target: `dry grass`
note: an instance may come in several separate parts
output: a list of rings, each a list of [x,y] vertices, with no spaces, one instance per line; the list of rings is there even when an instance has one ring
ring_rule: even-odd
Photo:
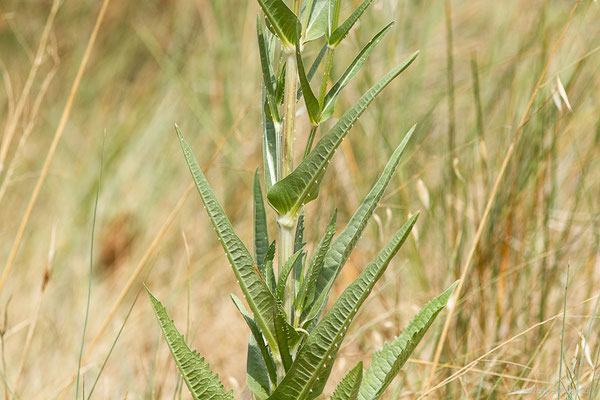
[[[600,326],[593,311],[600,288],[600,73],[600,4],[582,0],[570,18],[575,1],[449,1],[451,19],[444,3],[378,0],[350,41],[336,56],[335,76],[377,29],[393,17],[398,24],[339,102],[343,111],[369,83],[417,48],[422,52],[418,60],[361,119],[335,160],[307,224],[308,239],[315,239],[329,216],[324,210],[340,206],[340,228],[365,193],[407,128],[418,122],[417,137],[365,237],[344,268],[337,292],[352,280],[409,213],[423,210],[414,240],[404,248],[352,328],[335,369],[338,374],[394,336],[421,304],[459,277],[463,287],[451,313],[443,313],[389,393],[388,398],[419,398],[428,387],[428,398],[544,398],[543,391],[556,390],[562,350],[562,394],[576,381],[581,360],[581,398],[588,398],[596,373]],[[0,265],[4,267],[0,288],[2,349],[0,371],[20,399],[71,397],[75,389],[67,388],[76,369],[85,309],[91,220],[103,133],[107,134],[103,187],[100,197],[91,307],[82,378],[88,391],[144,278],[165,303],[181,330],[188,325],[191,342],[238,395],[244,392],[247,329],[228,298],[236,283],[196,196],[185,189],[191,182],[171,126],[180,123],[201,163],[209,166],[208,175],[241,237],[250,244],[251,225],[249,196],[254,169],[262,164],[260,152],[259,68],[253,27],[258,9],[254,1],[198,0],[191,2],[114,2],[107,7],[95,44],[88,42],[102,5],[85,2],[62,2],[52,17],[52,1],[4,0],[0,6],[0,133]],[[145,297],[139,298],[95,392],[96,398],[172,398],[178,378]],[[561,338],[567,266],[570,273],[563,344]],[[308,124],[303,118],[298,130],[301,150]],[[591,320],[595,319],[588,342],[583,341]],[[561,97],[557,77],[565,88]]]

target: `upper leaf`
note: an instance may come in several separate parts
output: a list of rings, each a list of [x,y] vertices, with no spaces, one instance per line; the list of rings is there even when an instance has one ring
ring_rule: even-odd
[[[269,239],[266,216],[266,211],[265,209],[258,171],[255,171],[253,186],[254,198],[254,233],[255,255],[255,260],[259,270],[264,280],[264,261],[269,245]]]
[[[197,352],[190,349],[185,342],[184,338],[175,327],[174,322],[170,319],[164,306],[152,295],[150,291],[146,288],[151,301],[156,316],[159,322],[162,332],[178,368],[194,400],[233,400],[233,392],[225,392],[222,384],[218,378],[218,375],[212,373],[209,366]]]
[[[297,17],[291,9],[287,6],[283,0],[257,0],[260,5],[280,40],[285,47],[292,50],[296,43],[297,33],[300,26],[300,23]]]
[[[374,185],[339,236],[335,239],[327,253],[315,287],[316,299],[309,315],[309,319],[316,316],[320,311],[326,302],[329,291],[342,268],[346,262],[357,243],[397,169],[402,155],[415,130],[416,126],[413,126],[405,136],[401,143],[395,150],[385,167],[382,174]]]
[[[391,22],[379,32],[367,43],[331,89],[329,91],[326,95],[323,102],[321,115],[319,117],[319,123],[326,121],[332,115],[336,101],[341,91],[360,70],[374,49],[392,27],[393,22]]]
[[[376,351],[373,355],[372,361],[365,374],[359,393],[358,400],[375,400],[379,399],[395,377],[414,350],[439,313],[447,303],[458,282],[456,282],[440,295],[427,304],[408,325],[404,330],[401,335],[395,338],[391,344],[384,344],[383,349]]]
[[[353,125],[378,94],[396,77],[410,65],[417,56],[418,51],[403,63],[391,71],[382,78],[370,89],[350,108],[327,134],[322,137],[315,147],[294,171],[271,187],[267,194],[268,200],[279,214],[285,214],[296,215],[303,204],[315,199],[315,189],[319,187],[318,181],[323,174],[333,154]]]
[[[274,400],[309,400],[313,399],[321,394],[328,378],[340,345],[344,338],[348,328],[358,310],[364,302],[398,250],[409,234],[417,218],[418,214],[410,219],[395,235],[379,254],[363,271],[356,280],[347,287],[332,307],[318,323],[306,340],[291,368],[269,399]]]
[[[303,38],[303,42],[306,43],[318,39],[324,35],[327,31],[328,3],[329,0],[314,0],[311,5],[311,9],[305,9],[305,13],[309,12],[304,16],[308,18],[304,28],[305,32]]]
[[[264,35],[261,22],[259,17],[257,17],[257,33],[263,81],[266,94],[266,98],[269,106],[269,111],[271,116],[274,121],[280,121],[279,112],[277,106],[278,105],[276,97],[276,85],[271,56],[269,49],[269,47]]]
[[[329,45],[333,47],[337,47],[341,41],[345,38],[351,29],[369,5],[371,4],[372,0],[364,0],[350,16],[329,36],[328,41]]]
[[[311,124],[316,125],[319,114],[320,108],[319,101],[315,96],[311,88],[310,83],[305,71],[304,65],[300,51],[300,45],[296,43],[296,56],[298,69],[298,73],[302,91]]]
[[[330,400],[356,400],[357,398],[363,375],[363,365],[360,361],[353,369],[349,371],[339,384],[335,390]]]
[[[248,304],[254,315],[255,319],[268,343],[273,349],[276,342],[274,331],[273,310],[275,306],[275,299],[265,283],[257,272],[252,256],[235,232],[230,222],[214,194],[195,158],[190,148],[184,139],[178,127],[175,127],[188,165],[207,212],[240,286]]]

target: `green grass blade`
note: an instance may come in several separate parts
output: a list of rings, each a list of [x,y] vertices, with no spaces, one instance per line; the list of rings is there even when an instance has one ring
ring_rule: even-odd
[[[411,57],[383,77],[356,102],[342,117],[329,132],[325,134],[309,154],[292,173],[271,187],[267,194],[268,202],[281,214],[288,214],[295,215],[304,204],[315,199],[319,183],[319,178],[323,175],[330,160],[342,141],[353,125],[379,93],[395,78],[413,62],[418,53],[414,53]]]
[[[266,98],[269,106],[269,110],[273,120],[276,121],[280,121],[280,119],[276,99],[276,90],[275,79],[270,56],[266,41],[264,35],[262,26],[260,16],[257,16],[257,33],[261,66],[264,85],[266,92]]]
[[[307,110],[311,123],[316,126],[320,110],[320,107],[318,99],[315,96],[310,85],[310,83],[305,72],[304,64],[300,52],[300,45],[296,43],[296,56],[298,68],[298,74]]]
[[[259,327],[250,315],[239,298],[232,294],[230,296],[234,304],[244,319],[251,331],[252,336],[254,339],[254,343],[259,350],[263,360],[264,365],[270,379],[274,386],[277,381],[276,366],[271,354],[265,342]]]
[[[275,307],[275,299],[266,284],[256,271],[252,256],[235,232],[230,222],[214,194],[195,158],[178,127],[176,127],[177,134],[188,165],[207,212],[240,286],[256,321],[270,346],[275,346],[273,311]]]
[[[391,22],[373,37],[363,48],[355,58],[335,84],[326,95],[322,107],[322,112],[317,121],[321,123],[329,119],[333,113],[336,102],[342,90],[361,69],[372,52],[379,43],[395,23]]]
[[[446,305],[450,296],[457,284],[456,282],[440,295],[427,304],[408,325],[404,330],[401,335],[397,337],[389,344],[385,344],[383,348],[373,354],[372,362],[366,371],[360,389],[358,400],[378,400],[401,369],[437,316]]]
[[[344,338],[348,328],[358,310],[364,302],[409,234],[417,219],[418,214],[410,219],[394,236],[379,254],[345,290],[332,307],[319,322],[311,332],[288,373],[270,397],[271,400],[310,400],[320,395],[327,381],[340,345]]]
[[[217,375],[212,373],[208,364],[199,355],[196,351],[192,351],[185,342],[183,337],[176,328],[173,322],[169,317],[165,308],[151,293],[147,288],[146,288],[164,337],[179,370],[192,396],[196,400],[233,400],[233,392],[229,392],[225,393],[223,386]]]
[[[261,274],[264,278],[264,260],[269,247],[269,237],[267,225],[266,213],[258,171],[255,171],[253,184],[254,200],[254,236],[255,258],[256,263]]]
[[[415,130],[416,126],[413,126],[405,136],[403,140],[395,150],[385,167],[382,174],[372,188],[339,236],[335,239],[325,257],[324,263],[316,285],[316,300],[311,307],[311,318],[315,316],[326,302],[329,291],[355,246],[361,236],[398,167],[401,157]]]
[[[341,41],[345,38],[351,29],[366,9],[372,2],[372,0],[364,0],[350,16],[332,33],[328,39],[329,45],[333,47],[337,47]]]
[[[297,17],[291,9],[287,6],[283,0],[257,0],[261,7],[283,45],[289,49],[293,49],[296,43],[297,34],[300,23]]]
[[[317,280],[324,262],[325,256],[329,248],[335,232],[335,227],[337,219],[337,208],[330,219],[323,235],[315,251],[315,253],[311,258],[308,269],[305,275],[305,278],[298,294],[296,308],[302,310],[305,304],[310,305],[314,299]]]
[[[338,385],[333,394],[330,400],[356,400],[358,395],[363,375],[363,365],[360,361],[353,369],[348,372]]]

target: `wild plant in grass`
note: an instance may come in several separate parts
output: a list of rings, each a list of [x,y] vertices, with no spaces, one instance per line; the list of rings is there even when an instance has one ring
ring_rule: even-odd
[[[373,0],[366,0],[343,22],[339,24],[340,0],[294,0],[291,8],[282,0],[258,0],[266,19],[265,29],[262,16],[258,18],[257,29],[263,80],[263,150],[265,185],[268,202],[276,214],[278,239],[270,243],[262,187],[257,173],[254,178],[254,256],[237,236],[180,131],[176,129],[188,165],[207,212],[251,311],[234,294],[231,298],[250,328],[247,358],[247,383],[256,399],[291,400],[313,399],[321,395],[329,377],[340,346],[354,317],[408,236],[417,219],[418,213],[402,226],[378,255],[344,291],[329,310],[325,310],[330,290],[367,224],[398,166],[402,154],[415,128],[411,129],[393,153],[383,172],[341,233],[335,237],[337,211],[333,212],[323,235],[310,258],[304,248],[304,205],[317,198],[321,181],[333,154],[358,118],[381,91],[415,60],[417,52],[384,76],[359,99],[313,147],[313,143],[320,126],[331,117],[340,92],[361,69],[376,46],[390,30],[392,24],[387,25],[363,48],[330,90],[327,85],[336,49]],[[393,380],[449,298],[452,286],[424,307],[399,337],[374,354],[370,365],[365,371],[360,362],[343,377],[331,399],[378,399]],[[188,347],[160,302],[150,294],[150,298],[164,335],[181,374],[195,399],[233,399],[233,392],[225,393],[222,384],[203,359]],[[294,169],[294,142],[297,102],[304,99],[311,128],[307,135],[297,135],[307,142],[303,158]],[[324,41],[323,49],[307,71],[304,65],[303,46],[313,40]],[[315,95],[310,82],[322,63],[323,74],[319,92]],[[276,252],[278,256],[277,268],[274,261]]]

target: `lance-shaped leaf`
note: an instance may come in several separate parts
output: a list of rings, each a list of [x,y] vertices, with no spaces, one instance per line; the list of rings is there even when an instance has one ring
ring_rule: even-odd
[[[291,352],[298,342],[300,338],[299,334],[296,331],[286,320],[286,315],[281,302],[274,312],[275,325],[277,344],[282,363],[287,374],[291,366],[293,361],[291,356]]]
[[[327,44],[324,44],[321,49],[310,68],[306,75],[307,78],[309,82],[311,81],[318,69],[323,59],[327,49]],[[299,87],[297,91],[297,101],[301,99],[302,93],[302,87]]]
[[[265,283],[257,272],[252,256],[235,232],[230,222],[214,194],[195,158],[178,127],[176,127],[177,134],[189,168],[210,219],[245,297],[257,323],[272,349],[276,342],[274,332],[273,310],[275,306],[275,299]]]
[[[325,96],[322,107],[322,111],[318,122],[321,123],[330,118],[334,110],[335,104],[342,90],[362,68],[371,53],[391,28],[394,22],[391,22],[372,38],[363,48],[353,61],[348,67],[343,74]]]
[[[332,307],[315,327],[310,334],[289,371],[269,399],[274,400],[312,400],[321,394],[331,371],[335,358],[349,326],[358,310],[371,292],[375,284],[382,275],[392,259],[408,236],[417,218],[416,214],[399,230],[379,254],[363,271],[356,280],[347,287]]]
[[[311,124],[316,125],[317,123],[320,107],[319,102],[315,96],[310,85],[310,83],[305,72],[304,64],[300,52],[300,46],[298,42],[296,45],[296,56],[298,68],[298,74],[306,106],[311,123]]]
[[[283,298],[286,284],[289,276],[296,262],[302,253],[302,250],[299,250],[287,260],[285,262],[279,273],[278,281],[276,291],[277,298],[283,302]]]
[[[268,377],[275,387],[277,381],[276,366],[269,350],[264,340],[259,327],[250,315],[238,297],[232,294],[230,296],[234,304],[244,319],[251,331],[252,337],[254,339],[253,343],[260,353],[263,361],[264,366],[268,375]],[[260,371],[252,371],[256,381],[261,381],[255,377]]]
[[[248,388],[253,392],[257,400],[266,400],[271,392],[270,380],[266,366],[260,350],[253,335],[250,335],[247,354],[246,373],[246,380]]]
[[[360,361],[352,370],[350,370],[338,385],[333,394],[330,400],[356,400],[358,395],[363,375],[363,365]]]
[[[387,85],[413,62],[418,53],[415,53],[403,63],[391,71],[382,78],[357,101],[342,117],[329,132],[322,137],[315,147],[293,172],[270,188],[267,194],[268,202],[281,214],[296,215],[302,205],[316,198],[315,191],[319,186],[319,178],[323,175],[328,164],[335,151],[339,146],[346,135],[354,124],[373,100]]]
[[[266,92],[263,85],[262,95],[263,99],[262,121],[263,129],[263,141],[262,145],[265,180],[265,186],[267,191],[277,182],[277,170],[276,147],[277,134],[275,124],[267,115],[268,106],[265,106]]]
[[[306,273],[296,299],[296,309],[303,309],[305,302],[310,304],[314,298],[317,280],[323,265],[324,259],[335,233],[335,226],[337,219],[337,208],[330,219],[323,235],[309,263],[309,267]]]
[[[306,43],[321,38],[327,31],[328,6],[329,0],[314,0],[303,3],[306,5],[303,16],[304,26],[303,42]]]
[[[389,344],[385,343],[382,350],[376,351],[373,355],[372,361],[364,376],[359,393],[359,400],[378,400],[401,369],[439,313],[444,308],[448,301],[457,284],[456,282],[440,295],[427,304],[408,325],[404,330],[401,335],[397,337]]]
[[[302,210],[299,215],[294,238],[294,253],[304,249],[306,242],[304,242],[304,216],[305,218],[304,210]],[[303,262],[303,254],[296,261],[294,268],[294,283],[298,287],[302,276]],[[298,289],[297,287],[294,287],[294,293],[297,293]]]
[[[264,261],[269,245],[269,239],[266,216],[266,211],[265,209],[258,171],[255,171],[253,186],[254,198],[254,236],[255,258],[260,274],[264,277]]]
[[[315,302],[311,307],[308,319],[313,318],[318,314],[326,302],[329,291],[351,253],[357,243],[397,169],[402,155],[415,130],[416,126],[413,126],[405,136],[401,143],[395,150],[385,167],[381,175],[341,233],[333,242],[327,253],[315,287]],[[306,307],[310,306],[311,302],[307,302]]]
[[[275,240],[270,245],[268,249],[266,254],[264,263],[265,273],[265,280],[269,289],[274,296],[275,293],[276,285],[276,281],[274,269],[274,259],[276,247],[275,246]]]
[[[276,89],[275,78],[271,62],[270,52],[266,41],[264,35],[259,15],[257,17],[257,33],[261,66],[267,102],[269,106],[270,115],[274,121],[280,121],[276,98]]]
[[[372,0],[364,0],[350,16],[332,33],[328,39],[329,45],[333,47],[337,47],[341,41],[345,38],[351,29],[369,5],[371,4]]]
[[[223,386],[217,375],[211,372],[210,367],[196,351],[192,351],[186,344],[183,336],[178,331],[173,322],[168,315],[164,306],[152,295],[150,291],[146,288],[149,296],[156,316],[158,320],[164,337],[179,370],[194,400],[233,400],[233,392],[229,392],[225,393]]]
[[[297,34],[300,24],[299,20],[292,10],[287,6],[283,0],[257,0],[280,40],[285,47],[292,49],[296,43]]]

